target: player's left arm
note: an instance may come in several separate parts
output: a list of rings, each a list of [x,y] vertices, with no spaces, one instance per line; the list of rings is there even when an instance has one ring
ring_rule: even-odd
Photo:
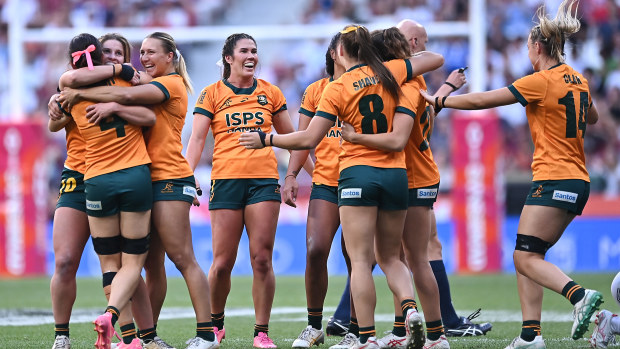
[[[455,96],[431,96],[425,91],[421,90],[421,94],[428,102],[432,104],[435,109],[440,108],[451,108],[465,110],[475,110],[492,108],[505,105],[513,104],[519,101],[507,87],[484,92],[471,93]]]
[[[285,109],[280,111],[274,115],[273,120],[273,125],[278,134],[285,134],[295,132],[295,130],[291,120],[289,112]],[[306,156],[306,159],[303,165],[304,170],[305,170],[311,175],[314,169],[314,164],[312,160],[309,156]]]

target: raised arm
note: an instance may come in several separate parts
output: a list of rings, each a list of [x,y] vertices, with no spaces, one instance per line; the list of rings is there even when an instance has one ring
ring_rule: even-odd
[[[295,132],[288,110],[282,110],[274,116],[273,121],[273,125],[278,134],[286,134],[290,133]],[[307,153],[303,164],[303,168],[311,175],[314,169],[314,164],[312,160],[308,157]]]
[[[423,51],[413,55],[409,60],[411,62],[412,70],[412,76],[417,76],[437,69],[443,65],[444,59],[442,55],[433,52],[427,51]]]
[[[250,132],[242,133],[239,139],[240,144],[249,149],[259,149],[265,146],[274,146],[287,149],[301,150],[302,149],[310,149],[316,147],[333,124],[334,120],[322,117],[315,116],[311,121],[306,130],[285,134],[269,135],[261,134],[261,132]]]
[[[91,105],[86,108],[87,113],[86,117],[90,123],[98,124],[106,118],[111,116],[116,115],[124,119],[130,124],[140,126],[153,126],[156,121],[156,114],[149,108],[141,106],[127,106],[114,102],[110,102],[108,103],[100,103]]]
[[[426,91],[420,90],[422,95],[435,109],[440,108],[450,108],[466,110],[471,110],[486,109],[506,105],[513,104],[517,102],[516,98],[507,87],[484,92],[472,93],[449,97],[447,96],[431,96]]]
[[[66,87],[75,88],[85,86],[107,79],[117,76],[127,81],[134,81],[136,84],[139,80],[139,74],[130,65],[118,64],[110,64],[95,66],[90,70],[86,67],[70,70],[63,73],[59,80],[59,87],[62,89]]]
[[[357,133],[352,125],[343,123],[342,130],[342,137],[343,139],[352,143],[360,144],[368,147],[391,152],[402,151],[406,145],[411,133],[414,122],[415,115],[411,115],[400,112],[396,112],[394,118],[393,127],[391,132],[375,134],[367,134]]]
[[[166,100],[166,95],[158,87],[152,84],[141,85],[128,87],[108,86],[103,86],[84,89],[78,89],[64,88],[58,100],[65,110],[69,110],[75,104],[81,100],[87,100],[95,102],[115,102],[126,105],[144,104],[159,104]]]

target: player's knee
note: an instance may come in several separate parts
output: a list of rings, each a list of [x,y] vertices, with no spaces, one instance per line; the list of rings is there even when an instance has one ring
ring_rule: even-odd
[[[72,255],[67,255],[61,256],[57,255],[55,261],[55,274],[62,278],[74,278],[77,272],[79,264],[79,259]]]
[[[307,246],[307,263],[317,264],[326,263],[327,259],[329,255],[329,249],[326,250],[324,247],[317,243],[309,243]]]
[[[251,258],[251,262],[254,273],[263,274],[269,272],[272,268],[272,262],[271,253],[264,252],[262,253],[258,253],[254,254]]]
[[[122,237],[120,235],[112,237],[93,237],[92,241],[95,252],[99,255],[111,255],[119,253],[122,251],[123,244]]]
[[[143,254],[148,252],[149,248],[150,238],[150,234],[142,238],[133,239],[122,237],[122,252],[126,254],[139,255]]]

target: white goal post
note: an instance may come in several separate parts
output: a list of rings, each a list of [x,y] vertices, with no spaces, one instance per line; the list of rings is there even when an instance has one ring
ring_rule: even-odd
[[[68,43],[73,36],[86,31],[96,36],[109,32],[119,32],[130,41],[139,42],[148,34],[158,30],[170,33],[178,43],[190,43],[216,41],[223,42],[228,35],[235,32],[249,32],[258,40],[310,39],[331,38],[334,33],[342,29],[342,24],[318,25],[272,25],[250,26],[207,26],[176,28],[138,28],[134,27],[94,28],[54,28],[30,29],[26,27],[20,12],[19,0],[7,0],[12,12],[8,28],[9,46],[9,78],[12,83],[10,94],[12,119],[17,121],[27,118],[23,111],[23,77],[25,63],[24,44],[28,42],[51,43]],[[471,91],[482,91],[486,80],[486,7],[485,0],[469,0],[469,21],[453,22],[439,22],[429,23],[426,27],[429,37],[468,37],[469,51],[468,63],[470,68],[468,72],[468,84]],[[397,23],[371,23],[366,25],[370,30],[394,26]]]

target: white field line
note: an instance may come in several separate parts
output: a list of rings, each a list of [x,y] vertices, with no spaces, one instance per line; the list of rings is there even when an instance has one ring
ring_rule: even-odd
[[[0,326],[25,326],[47,324],[54,324],[51,309],[0,309]],[[272,309],[272,322],[307,322],[306,308],[302,307],[278,307]],[[504,310],[483,310],[480,316],[473,322],[522,322],[520,311]],[[194,318],[194,310],[189,307],[166,307],[161,311],[160,320],[187,318]],[[101,308],[82,308],[73,310],[71,323],[89,323],[101,313]],[[569,307],[566,312],[550,311],[542,311],[542,322],[573,322],[572,315]],[[254,317],[254,308],[235,308],[226,310],[226,317]],[[393,322],[394,314],[383,314],[375,314],[375,321],[380,322]],[[334,311],[334,307],[326,307],[324,311],[325,319]],[[472,313],[470,310],[459,310],[460,315]]]

